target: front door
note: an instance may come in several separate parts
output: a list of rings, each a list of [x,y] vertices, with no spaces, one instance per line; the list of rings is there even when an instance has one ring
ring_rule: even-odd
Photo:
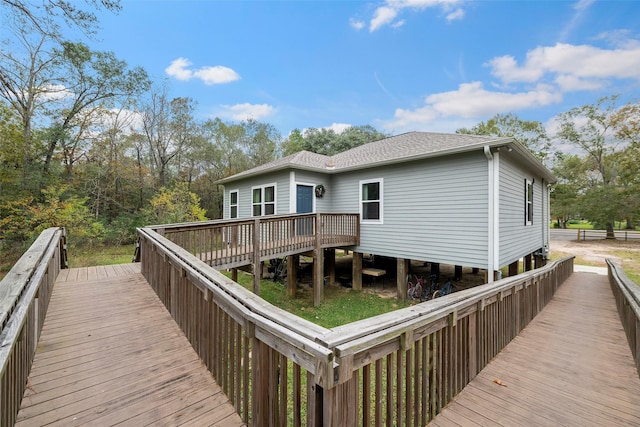
[[[296,213],[313,213],[313,186],[298,184],[296,188]],[[298,235],[311,235],[313,230],[313,218],[297,219],[296,231]]]

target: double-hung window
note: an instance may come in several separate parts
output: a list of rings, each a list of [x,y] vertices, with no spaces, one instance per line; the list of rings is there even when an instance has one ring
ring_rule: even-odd
[[[239,208],[238,203],[238,199],[239,191],[238,190],[234,190],[229,192],[229,218],[231,219],[238,218],[238,210]]]
[[[525,225],[532,225],[533,221],[533,183],[527,179],[525,179]]]
[[[383,223],[383,179],[381,179],[365,180],[360,181],[360,214],[362,222],[375,223]]]
[[[275,214],[276,208],[276,188],[274,183],[259,187],[254,187],[252,190],[252,210],[253,216],[271,215]]]

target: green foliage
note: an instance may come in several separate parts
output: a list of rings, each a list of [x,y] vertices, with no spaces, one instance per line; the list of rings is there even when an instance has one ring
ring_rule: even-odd
[[[485,122],[481,122],[475,126],[469,129],[463,128],[456,130],[456,133],[482,135],[491,135],[499,137],[510,137],[514,138],[524,145],[537,157],[542,161],[548,160],[551,149],[551,143],[544,126],[540,121],[528,121],[519,119],[516,114],[510,113],[508,114],[498,114]]]
[[[580,149],[584,157],[563,158],[559,157],[559,167],[554,170],[562,179],[562,183],[567,185],[565,193],[573,192],[573,197],[565,197],[565,201],[573,199],[573,209],[579,209],[581,216],[593,223],[596,227],[606,228],[612,236],[615,220],[626,219],[630,227],[633,223],[633,218],[638,216],[640,204],[638,194],[640,190],[637,165],[640,158],[635,141],[638,137],[638,112],[640,108],[637,104],[629,104],[621,109],[616,106],[618,96],[600,98],[596,103],[574,108],[560,116],[560,129],[557,136],[561,141]],[[552,209],[557,210],[557,203]]]
[[[190,192],[186,183],[178,183],[174,188],[170,189],[164,187],[151,199],[149,208],[144,210],[146,215],[147,223],[152,224],[163,224],[187,222],[206,220],[205,211],[199,206],[199,197],[195,194]]]
[[[0,207],[0,240],[4,240],[8,243],[13,242],[25,243],[33,240],[45,229],[51,227],[66,227],[71,244],[83,245],[95,243],[97,239],[101,238],[104,232],[104,228],[100,222],[94,220],[85,204],[87,198],[81,198],[74,195],[66,196],[64,187],[48,187],[42,191],[43,202],[36,201],[30,196],[4,202]]]
[[[370,125],[363,126],[353,126],[346,129],[342,133],[337,133],[333,130],[323,128],[319,129],[313,128],[301,132],[297,129],[293,130],[286,141],[283,144],[283,154],[286,156],[304,150],[326,155],[333,155],[370,142],[386,138],[388,135],[378,131]]]
[[[131,244],[135,242],[137,238],[136,229],[147,225],[145,217],[142,213],[133,213],[135,214],[122,213],[115,218],[110,222],[104,225],[105,231],[103,243],[107,245],[113,245],[117,246],[122,245]]]

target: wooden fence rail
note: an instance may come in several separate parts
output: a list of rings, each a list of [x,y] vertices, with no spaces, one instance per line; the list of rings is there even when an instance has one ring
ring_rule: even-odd
[[[26,387],[31,366],[51,295],[52,288],[61,268],[67,268],[66,249],[66,236],[64,228],[49,228],[42,233],[7,274],[0,283],[0,427],[13,426],[20,407],[21,400]]]
[[[218,220],[193,223],[161,225],[149,227],[213,267],[220,269],[239,267],[274,258],[314,250],[317,244],[315,237],[319,235],[320,248],[355,245],[359,244],[359,214],[349,214],[315,213],[306,214],[277,215],[237,220]]]
[[[538,269],[373,318],[331,329],[325,329],[272,306],[210,267],[207,263],[151,229],[139,229],[142,273],[181,327],[202,359],[233,403],[244,421],[251,425],[335,426],[350,425],[425,425],[512,339],[524,328],[552,297],[557,288],[573,272],[573,257],[568,257]]]
[[[603,240],[608,238],[606,230],[581,229],[577,229],[577,241],[598,240]],[[640,231],[630,230],[614,230],[615,239],[625,241],[635,241],[640,240]]]
[[[620,319],[624,328],[631,351],[635,361],[638,374],[640,375],[640,288],[635,282],[628,278],[621,267],[610,259],[607,259],[609,281],[615,300]]]

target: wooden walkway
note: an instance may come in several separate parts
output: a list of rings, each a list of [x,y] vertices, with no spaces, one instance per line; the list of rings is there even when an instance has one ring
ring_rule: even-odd
[[[139,263],[63,270],[56,283],[17,422],[17,426],[74,425],[121,425],[144,426],[212,425],[239,426],[243,424],[235,410],[198,357],[185,337],[140,273]]]
[[[602,426],[640,425],[640,380],[616,310],[615,303],[606,276],[589,273],[574,273],[559,289],[553,299],[535,319],[499,354],[479,374],[430,424],[434,426],[555,426],[559,425]]]

